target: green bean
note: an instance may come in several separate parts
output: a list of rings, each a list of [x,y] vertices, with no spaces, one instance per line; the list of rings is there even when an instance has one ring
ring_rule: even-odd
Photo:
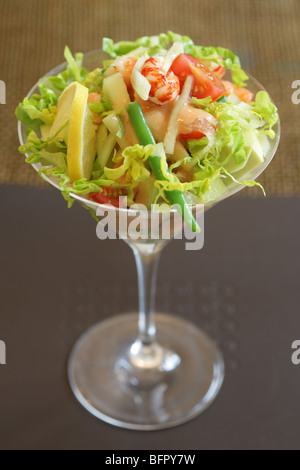
[[[126,107],[128,114],[138,139],[141,145],[145,146],[150,144],[155,146],[156,142],[145,120],[145,117],[139,104],[136,100],[135,102],[129,103]],[[200,232],[200,228],[188,206],[183,193],[178,190],[172,190],[168,191],[165,191],[165,195],[170,203],[177,206],[183,218],[193,232]],[[148,160],[152,171],[157,180],[161,180],[170,181],[163,173],[161,169],[161,157],[153,155],[148,158]]]

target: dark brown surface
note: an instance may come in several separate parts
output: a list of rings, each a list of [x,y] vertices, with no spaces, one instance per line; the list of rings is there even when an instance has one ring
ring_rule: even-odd
[[[229,449],[300,449],[299,390],[300,368],[291,363],[291,343],[300,338],[299,319],[299,199],[280,199],[246,200],[241,198],[225,201],[206,214],[205,248],[198,252],[186,252],[182,241],[173,241],[166,249],[162,257],[159,276],[158,309],[189,319],[205,329],[219,342],[226,359],[226,380],[219,398],[203,415],[184,425],[170,430],[146,433],[122,430],[99,421],[87,413],[74,398],[67,383],[66,366],[70,349],[81,333],[94,323],[117,313],[136,308],[136,277],[133,256],[123,241],[101,241],[96,238],[95,224],[87,212],[78,206],[68,210],[60,194],[54,190],[44,191],[37,189],[7,187],[0,189],[1,245],[0,286],[0,339],[7,343],[7,366],[0,366],[0,449]]]
[[[0,140],[1,144],[0,167],[0,182],[33,185],[45,185],[35,173],[20,163],[17,151],[18,143],[13,113],[15,108],[38,78],[63,61],[63,49],[67,43],[72,50],[85,52],[100,48],[103,35],[117,40],[132,39],[145,35],[156,34],[170,29],[191,36],[197,44],[210,45],[221,45],[232,49],[239,55],[245,68],[267,88],[278,107],[282,123],[282,135],[281,144],[274,160],[260,179],[269,195],[294,195],[300,192],[300,162],[299,139],[300,107],[291,103],[292,82],[300,78],[300,29],[300,2],[296,0],[150,0],[55,0],[0,0],[0,78],[7,84],[7,105],[0,105]],[[262,195],[258,189],[253,188],[247,194]]]

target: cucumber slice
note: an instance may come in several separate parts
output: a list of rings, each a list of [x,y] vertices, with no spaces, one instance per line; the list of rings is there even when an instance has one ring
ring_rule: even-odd
[[[121,74],[117,73],[107,77],[103,81],[103,94],[107,95],[114,109],[117,111],[126,106],[130,102],[130,98],[127,89],[126,85]]]
[[[262,134],[258,137],[254,136],[250,142],[249,142],[247,148],[245,145],[246,151],[249,150],[249,156],[243,168],[238,171],[234,173],[234,177],[239,180],[244,179],[247,174],[252,170],[261,164],[264,160],[265,155],[267,154],[270,148],[270,144],[269,140],[267,136]]]

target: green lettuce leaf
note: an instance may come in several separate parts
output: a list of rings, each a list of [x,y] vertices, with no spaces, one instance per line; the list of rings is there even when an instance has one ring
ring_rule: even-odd
[[[45,108],[39,109],[40,105],[40,101],[34,98],[32,99],[24,98],[23,102],[19,104],[15,111],[15,114],[18,120],[22,122],[28,129],[39,130],[41,125],[46,124],[50,125],[53,123],[56,112],[56,107]]]
[[[267,92],[263,91],[259,91],[256,95],[255,100],[253,107],[253,111],[260,115],[264,121],[268,124],[264,129],[265,133],[267,133],[271,139],[275,135],[271,128],[277,123],[278,119],[277,107],[272,103],[269,96]]]
[[[188,140],[187,143],[189,152],[194,158],[198,158],[201,153],[208,143],[208,138],[206,137],[204,137],[200,139],[196,139]]]
[[[152,154],[153,150],[153,145],[148,145],[144,147],[137,144],[126,148],[123,152],[120,161],[124,160],[119,167],[115,168],[104,168],[104,175],[109,179],[115,181],[122,177],[122,176],[126,175],[127,184],[131,185],[135,185],[149,178],[151,172],[146,168],[145,163]]]
[[[98,91],[98,84],[100,69],[96,69],[89,73],[82,65],[83,55],[82,53],[78,53],[73,57],[70,50],[66,45],[65,52],[65,56],[67,63],[66,69],[55,76],[47,76],[40,79],[38,83],[40,92],[43,96],[43,91],[50,96],[56,97],[56,101],[64,89],[71,83],[75,81],[80,82],[89,88],[93,88],[89,91]],[[97,90],[93,89],[97,87]]]
[[[89,108],[94,112],[98,114],[99,114],[99,116],[103,117],[107,115],[111,112],[115,110],[114,109],[108,97],[103,93],[102,92],[100,102],[90,102],[89,104]]]
[[[46,124],[50,125],[53,123],[56,111],[56,105],[58,98],[64,89],[71,83],[75,81],[84,82],[87,78],[89,74],[87,70],[82,65],[83,54],[78,53],[73,57],[68,47],[66,45],[65,52],[65,57],[67,61],[67,65],[66,70],[53,77],[45,77],[39,80],[38,85],[40,94],[33,94],[30,99],[26,98],[16,107],[15,114],[18,120],[22,122],[28,128],[36,131],[40,130],[41,125]],[[91,83],[94,78],[90,77]]]
[[[46,150],[41,150],[41,151],[33,153],[27,157],[25,161],[30,164],[40,163],[43,165],[51,165],[55,167],[60,170],[62,169],[65,170],[67,169],[66,158],[65,154],[61,152],[50,152]]]
[[[194,97],[192,97],[190,102],[196,106],[202,108],[200,107],[205,107],[209,105],[212,101],[212,99],[209,95],[208,97],[202,99],[198,99]]]
[[[83,67],[82,66],[83,54],[81,53],[76,53],[73,58],[73,56],[68,46],[66,46],[64,51],[64,55],[68,65],[66,70],[69,75],[69,77],[73,77],[74,81],[76,81],[81,82],[85,80],[88,75],[88,71]]]
[[[97,68],[92,71],[88,73],[88,74],[82,83],[82,84],[88,88],[90,92],[100,92],[102,87],[103,81],[103,75],[104,69]]]
[[[218,120],[215,143],[203,157],[203,150],[209,141],[206,137],[196,140],[188,140],[189,153],[193,156],[195,182],[191,185],[185,185],[185,189],[198,196],[200,200],[205,201],[211,200],[220,195],[231,181],[247,186],[259,186],[264,191],[260,184],[251,180],[243,179],[243,168],[249,168],[248,161],[251,156],[252,148],[251,142],[255,142],[259,146],[259,135],[267,133],[266,126],[272,127],[277,120],[276,109],[269,99],[268,95],[263,93],[258,97],[258,101],[246,107],[232,104],[228,102],[224,103],[211,102],[204,108]],[[201,100],[193,100],[193,104],[203,108]],[[239,176],[238,181],[234,176],[236,171]]]
[[[30,164],[40,163],[44,166],[50,165],[59,170],[67,171],[66,154],[66,149],[64,145],[57,146],[53,141],[53,137],[47,141],[42,141],[37,135],[34,131],[30,131],[27,137],[27,140],[25,144],[19,147],[20,153],[25,154],[29,154],[26,159],[26,162]]]

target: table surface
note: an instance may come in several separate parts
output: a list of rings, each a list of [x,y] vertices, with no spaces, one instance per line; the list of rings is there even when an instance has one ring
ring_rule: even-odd
[[[0,339],[6,342],[8,364],[0,366],[0,449],[255,449],[298,449],[300,436],[299,405],[300,367],[292,364],[292,341],[300,339],[299,320],[299,239],[300,235],[299,200],[289,198],[255,199],[233,198],[220,204],[205,215],[205,246],[200,252],[185,251],[183,241],[172,241],[162,255],[159,276],[157,302],[158,309],[188,319],[203,328],[220,344],[226,363],[226,379],[219,397],[205,413],[188,423],[172,429],[155,432],[139,432],[120,429],[97,420],[81,407],[70,391],[66,371],[68,356],[75,341],[90,325],[118,313],[136,309],[137,299],[135,265],[130,249],[120,240],[99,240],[96,236],[96,224],[87,212],[77,205],[68,210],[58,191],[12,187],[0,187],[1,242],[0,287]]]

